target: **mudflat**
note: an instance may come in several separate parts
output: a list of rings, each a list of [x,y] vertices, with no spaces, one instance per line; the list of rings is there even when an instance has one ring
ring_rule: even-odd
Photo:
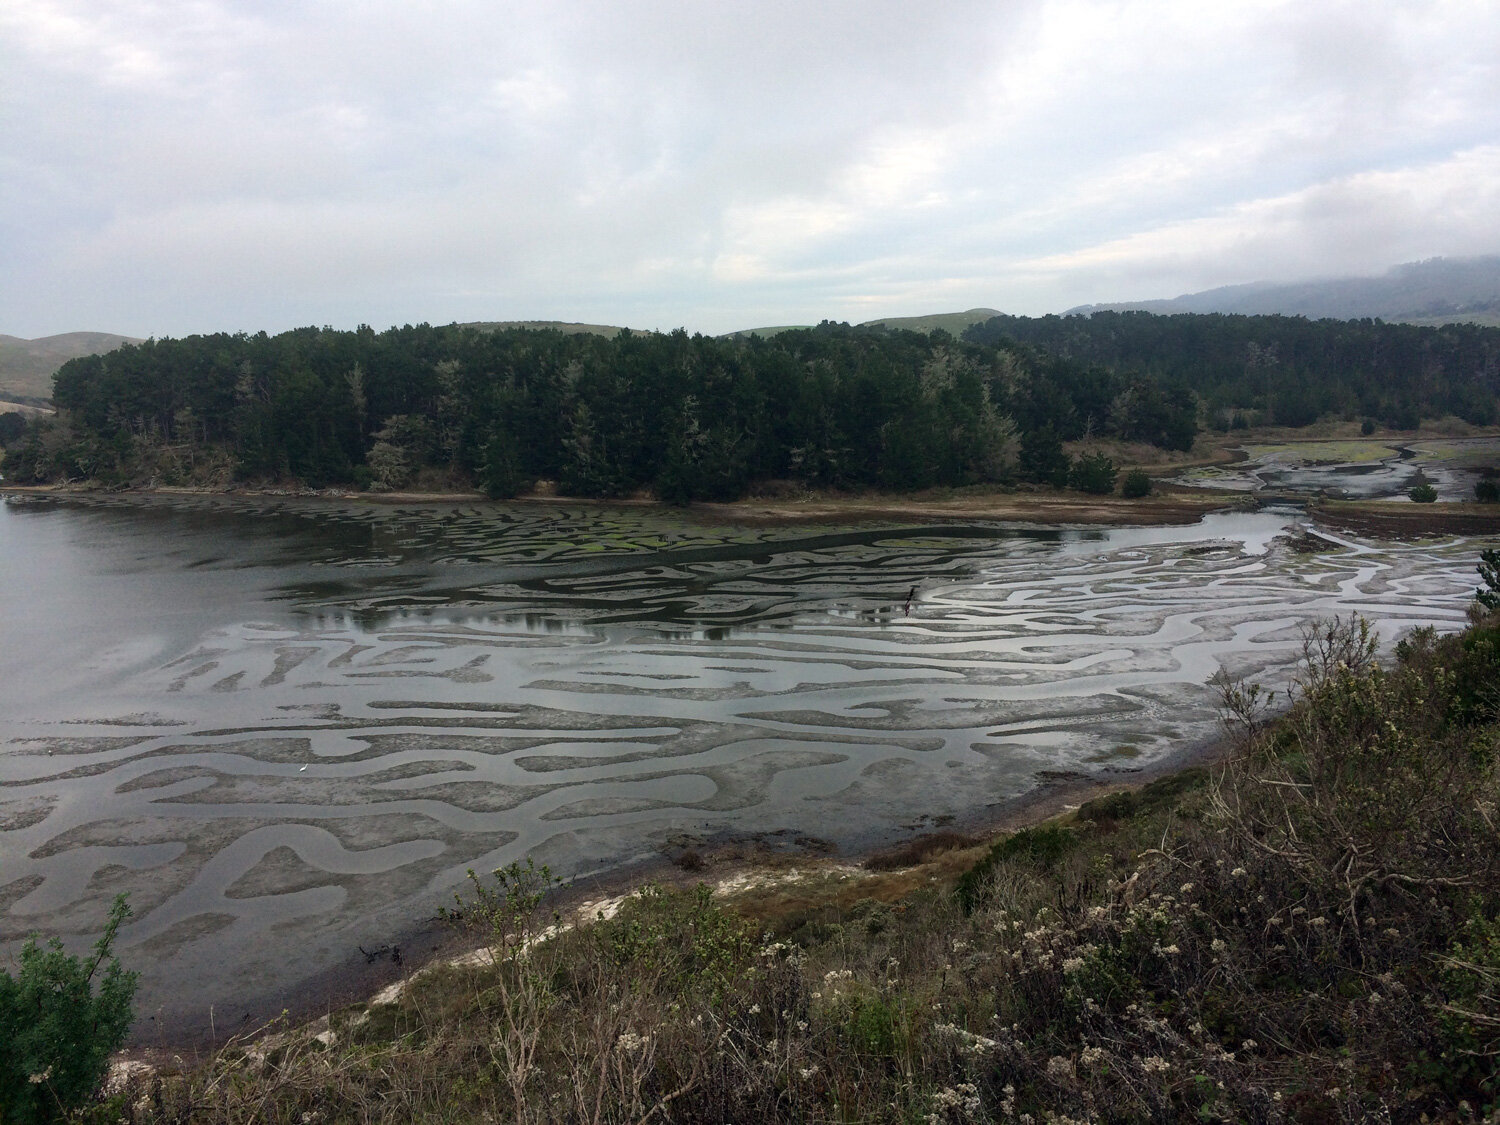
[[[1388,642],[1412,626],[1458,627],[1473,589],[1476,544],[1462,539],[1392,544],[1329,532],[1308,552],[1293,511],[1211,512],[1190,523],[1057,526],[954,509],[985,498],[917,498],[933,515],[847,519],[732,519],[710,510],[538,500],[509,504],[318,497],[49,493],[0,506],[0,943],[43,929],[86,945],[112,895],[128,892],[136,910],[120,951],[143,975],[141,1037],[165,1041],[280,1011],[293,998],[315,1007],[397,970],[391,950],[431,947],[422,928],[465,877],[527,856],[587,885],[683,855],[857,855],[912,833],[992,823],[1060,786],[1118,784],[1166,767],[1216,731],[1216,670],[1279,682],[1296,660],[1302,624],[1359,608]]]

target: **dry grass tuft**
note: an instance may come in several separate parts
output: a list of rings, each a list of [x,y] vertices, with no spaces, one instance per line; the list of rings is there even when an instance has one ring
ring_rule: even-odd
[[[980,838],[947,830],[943,830],[914,838],[902,844],[874,855],[865,861],[864,866],[870,871],[892,871],[928,863],[943,853],[976,847],[983,842]]]

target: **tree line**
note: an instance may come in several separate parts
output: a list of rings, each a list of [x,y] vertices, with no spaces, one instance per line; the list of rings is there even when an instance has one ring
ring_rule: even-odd
[[[221,334],[154,340],[66,363],[54,378],[58,424],[36,423],[9,446],[4,468],[11,480],[88,479],[109,483],[171,482],[216,469],[241,480],[400,488],[418,479],[477,484],[496,496],[511,495],[544,478],[569,495],[615,498],[648,488],[667,501],[736,499],[755,481],[788,480],[819,487],[909,489],[1026,480],[1098,486],[1101,474],[1068,458],[1061,443],[1094,435],[1188,448],[1196,434],[1197,401],[1182,383],[1070,360],[1008,339],[991,342],[826,323],[765,338],[665,334],[601,336],[522,328],[489,331],[469,326],[409,326],[383,331],[304,328],[281,334]]]
[[[1110,313],[1034,318],[998,316],[967,330],[964,339],[977,343],[1016,340],[1076,363],[1141,372],[1156,380],[1189,384],[1200,397],[1208,425],[1227,430],[1237,422],[1302,427],[1328,415],[1362,419],[1396,429],[1417,429],[1421,419],[1453,415],[1480,426],[1500,422],[1500,329],[1469,324],[1420,326],[1367,319],[1343,321],[1274,315]]]
[[[433,487],[478,485],[494,496],[510,496],[545,478],[576,497],[620,497],[646,489],[669,501],[736,499],[758,481],[792,481],[815,487],[892,489],[1033,481],[1107,492],[1115,482],[1114,466],[1099,454],[1070,458],[1062,443],[1105,437],[1187,450],[1202,423],[1220,429],[1261,422],[1300,427],[1328,415],[1413,430],[1423,418],[1453,414],[1477,425],[1500,421],[1500,330],[1467,325],[1432,328],[1370,321],[1311,321],[1295,317],[1103,312],[1091,316],[997,317],[954,336],[831,323],[769,336],[709,337],[683,332],[603,336],[544,329],[416,325],[377,331],[304,328],[280,334],[220,334],[153,340],[65,363],[54,380],[58,421],[38,420],[0,433],[9,480],[89,479],[104,483],[186,483],[208,479],[400,489],[420,480]]]

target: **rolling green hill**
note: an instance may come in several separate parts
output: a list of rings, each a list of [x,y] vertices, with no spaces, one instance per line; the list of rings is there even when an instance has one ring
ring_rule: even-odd
[[[977,308],[962,312],[944,313],[905,317],[889,317],[864,322],[865,325],[882,325],[889,328],[915,331],[926,333],[941,329],[959,337],[965,329],[1001,314],[997,310],[986,308]]]
[[[877,326],[928,333],[938,329],[946,330],[956,337],[973,325],[982,323],[999,314],[995,309],[977,308],[963,312],[941,313],[916,316],[883,318],[862,322],[858,327]],[[745,329],[723,334],[725,338],[752,336],[771,337],[783,332],[809,328],[811,325],[783,325]]]
[[[805,329],[811,327],[810,325],[783,325],[752,328],[722,334],[720,338],[736,338],[753,336],[767,338],[789,331]]]
[[[457,325],[458,327],[473,328],[483,331],[503,331],[511,329],[554,330],[567,334],[589,334],[612,338],[624,329],[620,326],[546,320],[528,321],[468,322]],[[632,335],[641,336],[650,334],[648,330],[638,329],[629,329]]]

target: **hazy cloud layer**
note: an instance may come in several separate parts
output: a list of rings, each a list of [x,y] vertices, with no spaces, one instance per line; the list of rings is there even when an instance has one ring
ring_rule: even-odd
[[[1107,3],[544,3],[244,0],[7,0],[0,8],[0,331],[26,336],[86,328],[140,335],[336,324],[551,317],[703,331],[985,306],[1036,314],[1083,302],[1163,296],[1219,284],[1363,272],[1419,257],[1500,252],[1500,8],[1485,2]]]

